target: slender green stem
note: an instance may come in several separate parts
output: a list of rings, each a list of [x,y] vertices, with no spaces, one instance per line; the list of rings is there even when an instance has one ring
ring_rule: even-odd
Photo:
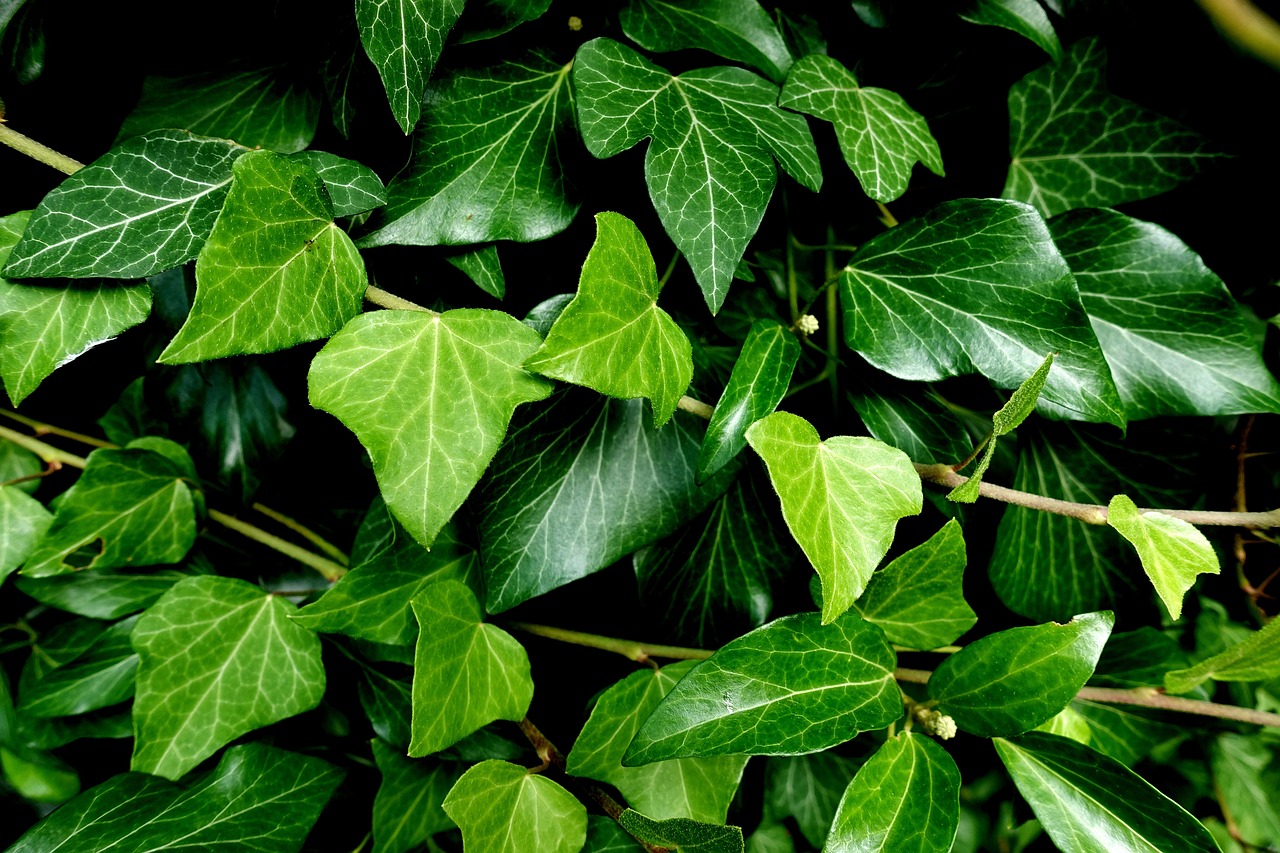
[[[709,420],[714,412],[714,407],[694,398],[685,395],[680,398],[677,405],[679,409]]]
[[[635,662],[648,662],[652,657],[700,660],[708,658],[714,653],[710,650],[644,643],[569,630],[556,627],[522,622],[510,622],[508,627],[528,633],[564,642],[618,653]]]
[[[924,653],[953,654],[960,651],[963,647],[956,645],[951,645],[939,647],[931,649],[921,649],[894,644],[892,646],[895,652],[906,653]]]
[[[82,168],[83,164],[44,145],[6,126],[0,118],[0,142],[69,176]]]
[[[1199,4],[1210,17],[1217,28],[1228,38],[1239,46],[1276,68],[1280,68],[1280,24],[1259,9],[1250,0],[1198,0]]]
[[[334,560],[345,566],[349,564],[349,557],[345,552],[296,520],[260,503],[254,502],[251,507],[255,511],[260,513],[290,529],[310,542]]]
[[[232,516],[214,509],[208,509],[209,519],[252,540],[264,545],[317,571],[330,582],[335,582],[348,572],[345,566],[321,556]]]
[[[793,324],[801,317],[798,300],[798,282],[795,267],[792,241],[789,238],[784,247],[785,259],[785,272],[787,280],[788,299],[791,320]]]
[[[837,323],[838,313],[838,288],[828,285],[826,296],[826,325],[827,349],[832,355],[838,351],[839,343],[839,332]],[[838,411],[839,401],[839,373],[834,357],[829,357],[825,368],[829,373],[828,377],[830,386],[833,411]],[[829,249],[824,252],[824,273],[826,282],[831,282],[838,274],[835,264],[834,252]],[[827,235],[829,243],[833,237],[833,230],[828,224]]]
[[[673,255],[667,267],[658,282],[658,290],[662,289],[671,277],[682,254],[677,250]]]
[[[899,224],[897,219],[889,210],[885,204],[877,201],[876,204],[880,214],[880,221],[888,227],[895,227]]]
[[[366,300],[381,307],[394,310],[407,310],[423,312],[438,316],[440,312],[437,312],[384,290],[374,285],[369,285],[364,295]]]
[[[34,431],[37,437],[44,435],[54,435],[66,438],[90,446],[100,448],[115,448],[114,444],[105,440],[38,421],[13,411],[0,409],[0,415],[29,427]]]
[[[69,453],[30,436],[25,435],[9,428],[0,426],[0,439],[4,439],[33,453],[48,465],[66,465],[79,469],[84,469],[86,462],[85,458]]]

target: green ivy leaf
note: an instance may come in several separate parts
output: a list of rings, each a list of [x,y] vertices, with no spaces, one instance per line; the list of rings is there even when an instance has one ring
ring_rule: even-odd
[[[394,514],[416,540],[429,546],[475,485],[497,449],[517,404],[543,399],[551,392],[551,383],[527,373],[520,365],[541,342],[534,331],[508,315],[495,311],[461,309],[438,315],[412,311],[381,311],[356,317],[331,339],[312,362],[309,378],[311,404],[338,417],[358,438],[371,455],[382,495]]]
[[[12,487],[29,494],[38,489],[40,478],[32,476],[45,471],[45,465],[37,455],[28,450],[10,442],[4,442],[0,448],[0,488]],[[4,564],[0,559],[0,565]]]
[[[72,490],[59,502],[53,522],[24,564],[23,575],[38,577],[91,568],[105,568],[177,563],[188,553],[196,537],[195,503],[188,483],[192,478],[191,466],[184,449],[164,439],[147,439],[148,448],[100,449],[90,454],[85,470]],[[90,554],[79,553],[88,547]]]
[[[42,603],[69,612],[95,619],[114,620],[146,608],[163,595],[173,584],[190,575],[184,570],[154,570],[144,574],[132,574],[113,569],[92,569],[38,578],[18,577],[15,584],[21,592]],[[8,529],[1,518],[0,529]]]
[[[914,164],[918,161],[939,177],[945,174],[939,148],[924,118],[914,111],[901,96],[889,90],[860,86],[855,76],[834,58],[820,54],[811,54],[800,59],[789,71],[778,105],[806,113],[833,123],[842,154],[866,195],[874,200],[887,203],[899,198],[907,189]]]
[[[505,280],[496,245],[486,245],[450,254],[445,258],[450,264],[463,273],[485,292],[498,299],[505,298]]]
[[[297,153],[291,159],[303,163],[319,175],[329,196],[335,216],[350,216],[368,211],[386,204],[387,200],[385,187],[375,172],[363,164],[325,152],[310,150]]]
[[[319,119],[320,101],[313,80],[283,66],[270,68],[219,71],[176,77],[150,76],[144,80],[142,94],[137,107],[125,120],[117,137],[117,143],[162,128],[180,128],[203,136],[235,141],[246,148],[263,148],[284,153],[294,153],[307,148],[315,134]]]
[[[1262,848],[1280,842],[1280,814],[1274,796],[1277,773],[1271,769],[1273,754],[1260,737],[1229,733],[1218,734],[1212,743],[1210,757],[1215,792],[1220,792],[1225,812],[1233,818],[1240,840]]]
[[[0,486],[0,582],[27,559],[37,543],[44,535],[55,517],[40,502],[13,485]]]
[[[761,823],[752,833],[747,840],[746,853],[795,853],[796,849],[795,842],[790,831],[784,824],[767,824]]]
[[[844,791],[858,768],[855,763],[830,751],[801,756],[768,758],[765,770],[765,818],[780,821],[792,816],[805,839],[817,850],[823,847]]]
[[[917,383],[903,382],[881,374],[847,396],[871,436],[903,451],[915,462],[955,464],[967,457],[972,448],[964,420],[944,403],[934,391]]]
[[[781,34],[768,13],[756,0],[696,0],[680,3],[669,0],[632,0],[620,13],[619,22],[627,37],[644,49],[653,52],[668,52],[691,48],[708,50],[720,56],[755,68],[777,84],[782,82],[794,60]]]
[[[960,814],[959,800],[960,774],[950,755],[929,737],[908,732],[888,739],[860,769],[844,793],[824,848],[828,853],[871,853],[875,851],[930,851],[949,850],[956,836]]]
[[[960,17],[969,22],[981,25],[1000,27],[1016,33],[1028,39],[1047,53],[1055,63],[1062,59],[1062,47],[1057,35],[1043,7],[1033,0],[972,0],[968,7],[960,12]]]
[[[196,256],[213,227],[232,180],[232,162],[248,150],[226,139],[202,138],[183,131],[159,130],[121,143],[67,179],[44,198],[34,212],[23,237],[3,266],[6,277],[79,277],[142,278],[182,264]]]
[[[47,719],[24,717],[21,724],[22,734],[34,748],[45,750],[52,750],[84,738],[123,740],[133,737],[131,707],[125,706],[123,711],[113,708],[77,716]]]
[[[900,451],[867,437],[836,436],[823,442],[809,422],[789,413],[777,412],[753,424],[746,432],[747,441],[766,463],[771,481],[779,495],[786,523],[822,580],[822,622],[829,623],[848,609],[862,593],[875,568],[888,550],[899,518],[920,513],[923,503],[920,481],[910,460]]]
[[[1035,732],[1013,739],[995,738],[994,743],[998,754],[1047,833],[1060,848],[1088,853],[1166,850],[1216,852],[1218,848],[1202,824],[1142,778],[1119,763],[1067,738]]]
[[[633,766],[680,757],[746,754],[795,755],[821,750],[853,738],[859,731],[880,729],[902,716],[901,698],[892,674],[897,659],[881,630],[849,612],[824,625],[815,612],[780,618],[727,644],[680,681],[645,721],[625,753],[623,765]]]
[[[361,310],[367,280],[362,259],[349,238],[334,224],[332,207],[322,181],[311,168],[266,150],[246,154],[233,164],[234,180],[223,209],[196,263],[197,292],[189,317],[158,360],[165,363],[200,361],[232,355],[270,352],[331,335]]]
[[[1177,620],[1181,615],[1183,597],[1195,582],[1198,574],[1218,574],[1220,570],[1216,553],[1204,535],[1194,526],[1184,521],[1156,511],[1140,512],[1132,500],[1124,495],[1116,495],[1110,501],[1107,517],[1109,524],[1136,548],[1145,571],[1173,619]]]
[[[588,824],[586,841],[582,849],[582,853],[644,853],[644,848],[613,819],[602,815],[588,815]]]
[[[650,137],[645,160],[646,181],[653,204],[669,236],[688,260],[712,313],[718,312],[750,239],[757,231],[777,179],[774,158],[803,185],[817,192],[822,180],[814,143],[803,118],[777,108],[778,89],[744,69],[722,67],[696,70],[675,77],[618,42],[600,37],[579,47],[572,70],[581,133],[588,149],[595,157],[611,157]]]
[[[1034,204],[1046,217],[1077,207],[1104,207],[1161,193],[1194,176],[1219,154],[1209,149],[1201,137],[1181,124],[1114,95],[1105,89],[1107,58],[1098,39],[1088,38],[1075,43],[1062,64],[1042,66],[1012,86],[1009,95],[1011,165],[1002,196]]]
[[[540,853],[578,853],[586,839],[587,815],[584,807],[573,795],[545,776],[531,773],[524,767],[497,760],[488,760],[471,767],[454,786],[444,801],[443,809],[461,829],[464,847],[491,853],[525,853],[536,850]]]
[[[242,580],[204,575],[179,581],[142,616],[132,634],[133,647],[140,656],[134,714],[136,737],[131,768],[175,780],[238,736],[315,707],[324,694],[325,678],[318,637],[288,620],[293,605]]]
[[[132,617],[121,621],[108,628],[81,654],[23,686],[19,709],[24,714],[44,718],[81,714],[122,702],[134,695],[134,678],[139,659],[130,644],[130,637],[138,617]]]
[[[753,323],[732,370],[728,383],[713,412],[699,454],[697,473],[698,481],[704,481],[734,458],[747,444],[745,432],[754,422],[772,413],[781,401],[788,387],[800,354],[800,346],[794,334],[775,321],[758,320]]]
[[[654,820],[629,807],[618,818],[619,824],[635,837],[650,844],[682,853],[744,853],[743,831],[739,827],[710,824],[682,818],[663,820]]]
[[[710,823],[723,823],[747,761],[747,756],[723,756],[708,758],[686,758],[655,762],[639,767],[625,767],[622,763],[623,754],[646,718],[682,677],[695,665],[695,661],[682,661],[657,670],[648,669],[634,673],[613,685],[600,696],[567,759],[567,771],[572,775],[592,778],[614,785],[631,806],[657,819],[684,818]]]
[[[943,204],[861,245],[841,278],[846,342],[879,368],[903,379],[932,381],[979,371],[999,387],[1016,388],[1041,365],[1046,353],[1057,353],[1055,368],[1044,386],[1041,404],[1052,403],[1055,414],[1125,426],[1126,417],[1109,370],[1081,302],[1072,274],[1039,215],[1026,205],[1010,201],[966,199]]]
[[[568,84],[569,67],[538,60],[505,64],[495,69],[459,73],[438,86],[432,97],[432,107],[415,136],[413,161],[389,186],[387,208],[378,228],[358,241],[361,248],[386,245],[462,245],[502,240],[532,241],[552,236],[567,227],[578,209],[564,181],[561,143],[572,128],[572,97]]]
[[[1054,239],[1074,273],[1080,293],[1130,419],[1177,415],[1222,415],[1280,411],[1280,386],[1262,361],[1259,340],[1247,329],[1244,311],[1220,280],[1187,245],[1167,230],[1111,210],[1077,210],[1054,217],[1048,224]]]
[[[406,754],[412,737],[412,684],[388,677],[361,660],[358,694],[361,705],[377,737],[395,746],[402,754]]]
[[[696,417],[679,412],[667,427],[656,431],[644,400],[617,401],[592,394],[586,399],[571,391],[551,405],[535,410],[513,430],[491,466],[480,497],[478,525],[486,584],[486,610],[496,613],[603,568],[674,531],[686,519],[700,512],[725,491],[735,472],[728,469],[700,487],[695,484],[694,469],[701,437]]]
[[[1112,635],[1103,650],[1091,683],[1126,688],[1163,686],[1164,674],[1171,669],[1186,664],[1187,656],[1173,637],[1153,627],[1145,626],[1136,630]]]
[[[472,0],[466,5],[466,15],[452,37],[459,43],[470,43],[494,38],[512,30],[521,24],[537,20],[549,9],[551,0]]]
[[[1004,737],[1032,730],[1065,708],[1092,673],[1115,620],[1110,611],[1079,615],[1063,626],[1055,623],[1004,630],[971,643],[942,662],[929,680],[928,693],[943,712],[953,717],[960,728],[983,737]]]
[[[1280,620],[1272,619],[1262,629],[1250,633],[1246,639],[1231,646],[1225,650],[1190,667],[1168,672],[1163,680],[1167,692],[1178,694],[1188,692],[1208,679],[1219,681],[1263,681],[1280,676]]]
[[[522,646],[503,629],[483,623],[483,613],[472,591],[459,581],[444,580],[426,587],[411,600],[420,629],[414,662],[412,737],[409,749],[410,756],[423,756],[439,751],[496,719],[519,721],[526,714],[534,692],[528,658]]]
[[[419,120],[424,90],[443,48],[446,36],[463,11],[463,0],[356,0],[355,10],[361,41],[369,58],[377,68],[382,80],[393,115],[405,133],[410,133]]]
[[[40,853],[57,850],[107,850],[134,853],[166,849],[216,849],[234,853],[249,853],[266,849],[283,853],[300,850],[307,835],[342,778],[342,772],[325,761],[252,742],[228,749],[211,774],[187,789],[159,778],[141,773],[122,773],[87,791],[44,819],[10,848],[11,853]]]
[[[863,618],[881,628],[890,641],[916,649],[932,649],[951,644],[975,624],[978,618],[963,597],[962,580],[967,557],[960,524],[953,518],[927,541],[898,557],[872,576],[863,595],[854,605]]]
[[[642,234],[628,218],[607,211],[596,215],[597,237],[583,265],[578,292],[553,325],[541,347],[524,362],[526,368],[546,376],[589,387],[604,394],[625,399],[643,397],[652,401],[655,427],[661,427],[670,419],[693,376],[692,350],[688,338],[671,317],[656,305],[660,288],[653,259]]]
[[[1157,746],[1163,742],[1180,740],[1186,734],[1180,727],[1152,717],[1150,713],[1132,707],[1075,700],[1071,706],[1087,723],[1090,734],[1089,747],[1129,767],[1148,757]]]
[[[461,776],[461,766],[454,763],[408,758],[381,740],[375,739],[372,743],[373,757],[382,777],[372,808],[372,828],[374,847],[380,853],[405,853],[420,846],[433,834],[453,828],[456,824],[443,812],[442,804],[449,791]]]

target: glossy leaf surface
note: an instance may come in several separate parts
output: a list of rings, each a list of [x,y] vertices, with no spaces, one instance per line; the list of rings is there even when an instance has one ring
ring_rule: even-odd
[[[1016,33],[1031,41],[1043,50],[1056,62],[1062,58],[1062,46],[1044,8],[1033,0],[972,0],[968,8],[960,13],[961,18],[976,24],[1000,27]]]
[[[1173,619],[1180,619],[1184,595],[1195,582],[1199,574],[1218,574],[1220,570],[1216,553],[1204,534],[1188,522],[1157,512],[1140,512],[1130,497],[1117,495],[1112,498],[1108,508],[1108,523],[1135,547],[1149,578]]]
[[[491,853],[526,853],[533,850],[548,853],[577,853],[585,843],[587,824],[586,809],[572,794],[545,776],[528,773],[526,768],[503,761],[489,760],[472,766],[454,786],[444,801],[444,810],[462,831],[463,843],[466,847]]]
[[[1223,651],[1190,667],[1167,673],[1164,680],[1165,688],[1172,693],[1186,693],[1208,679],[1220,681],[1262,681],[1280,676],[1280,620],[1272,619],[1265,627],[1249,634],[1246,638]]]
[[[331,201],[335,216],[349,216],[371,210],[385,204],[387,200],[385,187],[375,172],[363,164],[322,151],[308,150],[294,155],[293,159],[304,163],[320,176]]]
[[[127,573],[114,569],[91,569],[39,578],[17,577],[15,585],[25,594],[42,603],[70,612],[96,619],[117,619],[148,607],[175,583],[188,575],[184,570],[152,570],[142,574]]]
[[[904,451],[914,462],[955,464],[966,458],[972,449],[963,420],[945,405],[936,393],[916,383],[904,382],[887,377],[877,377],[874,384],[849,392],[849,400],[872,436]]]
[[[505,279],[496,245],[486,245],[448,255],[446,259],[450,264],[463,273],[485,292],[498,299],[505,297]]]
[[[444,799],[461,774],[461,766],[453,763],[408,758],[382,741],[375,739],[372,744],[374,758],[382,777],[373,805],[372,818],[374,849],[380,853],[404,853],[418,847],[433,834],[452,828],[455,824],[444,812],[442,806]]]
[[[13,485],[0,486],[0,581],[25,561],[38,541],[44,534],[53,520],[53,516],[41,503]]]
[[[783,820],[787,817],[793,817],[803,836],[816,849],[821,849],[827,836],[844,792],[859,767],[854,762],[830,751],[795,757],[775,757],[768,759],[765,771],[765,819]]]
[[[781,34],[768,13],[756,0],[697,0],[681,3],[668,0],[632,0],[620,13],[620,23],[626,36],[643,48],[652,52],[667,52],[690,48],[708,50],[722,57],[751,66],[776,83],[782,82],[794,60]]]
[[[426,83],[442,51],[445,38],[463,10],[463,0],[356,0],[355,10],[361,41],[370,59],[379,71],[393,115],[405,133],[410,133],[419,120]]]
[[[76,715],[106,707],[126,700],[134,694],[134,678],[139,660],[130,643],[130,636],[137,620],[131,617],[106,629],[89,648],[71,660],[46,673],[32,682],[24,683],[19,709],[22,713],[44,718]]]
[[[618,818],[620,825],[634,836],[651,844],[682,853],[743,853],[744,847],[742,831],[739,827],[710,824],[682,818],[663,820],[654,820],[633,809],[627,809]]]

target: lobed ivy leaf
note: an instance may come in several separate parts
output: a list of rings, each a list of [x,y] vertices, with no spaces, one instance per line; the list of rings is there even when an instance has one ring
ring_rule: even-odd
[[[962,19],[979,25],[1001,27],[1024,37],[1046,52],[1055,63],[1062,59],[1062,46],[1044,8],[1034,0],[972,0],[959,14]]]
[[[918,161],[939,177],[945,174],[939,148],[924,118],[914,111],[901,96],[889,90],[860,86],[856,77],[837,60],[823,54],[810,54],[797,61],[788,74],[778,104],[833,123],[842,154],[866,195],[876,201],[888,203],[898,198],[907,190],[914,164]]]
[[[320,151],[308,150],[293,155],[291,159],[305,164],[320,176],[330,199],[335,216],[350,216],[368,211],[386,204],[387,200],[386,191],[382,181],[372,169],[358,162]]]
[[[810,423],[787,412],[777,412],[751,425],[745,438],[766,463],[771,481],[778,493],[787,525],[817,572],[822,584],[822,623],[830,623],[847,610],[862,593],[875,568],[890,547],[898,519],[921,512],[923,503],[920,481],[910,460],[900,451],[867,437],[836,436],[823,442]]]
[[[928,681],[929,697],[963,729],[983,737],[1005,737],[1032,730],[1067,706],[1092,673],[1115,620],[1110,611],[1079,615],[1063,626],[1055,623],[1003,630],[969,644],[942,662]]]
[[[384,311],[357,316],[330,340],[313,361],[308,375],[311,404],[336,416],[355,433],[372,458],[381,493],[395,516],[418,542],[429,546],[475,485],[497,449],[517,404],[544,399],[551,391],[550,382],[527,373],[520,365],[541,342],[535,331],[504,313],[462,308],[439,315],[412,311]]]
[[[189,575],[189,571],[180,568],[171,570],[153,570],[141,575],[123,572],[118,569],[92,569],[43,577],[18,577],[15,584],[20,591],[43,604],[76,614],[96,619],[114,620],[146,608],[160,598],[173,584]],[[4,529],[4,522],[0,519],[0,529]]]
[[[708,50],[720,56],[755,68],[772,81],[781,84],[795,59],[769,13],[755,0],[694,0],[690,2],[673,2],[669,0],[630,0],[618,17],[624,34],[639,46],[651,52],[668,52],[691,48]]]
[[[462,13],[464,0],[356,0],[355,11],[361,41],[369,58],[378,69],[393,115],[405,134],[409,134],[419,121],[426,84],[444,47],[445,38]]]
[[[229,748],[211,773],[188,789],[144,773],[120,773],[77,797],[33,827],[10,849],[12,853],[33,853],[60,850],[108,850],[126,853],[174,849],[216,849],[233,853],[252,853],[267,849],[284,853],[300,850],[313,824],[341,781],[342,772],[327,762],[257,743],[251,743]]]
[[[1194,526],[1180,519],[1155,511],[1140,512],[1130,497],[1116,494],[1110,501],[1107,515],[1108,523],[1136,548],[1144,569],[1174,621],[1181,617],[1183,597],[1195,582],[1198,574],[1218,574],[1220,570],[1217,556],[1207,538]]]
[[[741,827],[716,825],[683,818],[663,820],[654,820],[635,810],[627,808],[617,818],[620,825],[634,837],[651,845],[682,853],[744,853],[744,843]]]
[[[24,715],[45,718],[82,714],[122,702],[134,695],[134,678],[139,660],[129,642],[138,617],[130,617],[109,627],[82,653],[39,677],[23,684],[19,709]]]
[[[419,847],[436,833],[453,828],[455,824],[443,810],[442,804],[449,791],[461,776],[461,766],[451,762],[407,758],[400,751],[389,746],[382,740],[374,739],[372,743],[373,756],[382,778],[372,807],[372,830],[374,849],[380,853],[405,853]]]
[[[823,850],[829,853],[874,853],[878,851],[919,851],[923,853],[950,849],[956,837],[960,815],[960,773],[948,752],[925,735],[907,732],[888,739],[861,768],[845,790]]]
[[[952,518],[927,541],[903,554],[872,575],[864,593],[853,605],[863,618],[881,628],[889,641],[917,649],[933,649],[952,643],[977,623],[977,617],[963,597],[962,579],[967,559],[961,526]]]
[[[721,756],[706,758],[680,758],[631,767],[622,765],[623,755],[644,721],[683,676],[696,665],[694,661],[683,661],[659,669],[648,669],[630,674],[601,694],[567,758],[567,773],[591,778],[614,785],[632,807],[658,820],[682,818],[709,823],[723,823],[747,762],[747,756]]]
[[[175,780],[231,741],[245,733],[314,708],[323,696],[326,679],[317,636],[288,620],[293,605],[242,580],[203,575],[179,581],[141,617],[132,634],[132,644],[140,658],[134,712],[136,739],[130,768]]]
[[[1165,674],[1164,685],[1168,692],[1177,694],[1189,692],[1208,679],[1219,681],[1263,681],[1280,676],[1280,620],[1272,619],[1262,629],[1250,633],[1243,641],[1236,643],[1219,653],[1201,661],[1190,667],[1171,671]]]
[[[240,157],[233,166],[234,180],[222,211],[196,262],[196,295],[186,322],[158,359],[166,364],[199,361],[234,355],[270,352],[331,335],[360,312],[367,281],[363,263],[351,240],[333,222],[333,208],[321,179],[311,168],[269,151],[255,151]]]
[[[527,711],[534,692],[528,658],[522,646],[501,628],[483,623],[483,613],[473,593],[458,580],[443,580],[426,587],[411,600],[420,629],[414,660],[412,737],[409,747],[409,756],[422,756],[440,751],[496,719],[519,721]]]
[[[681,757],[748,754],[795,755],[818,751],[853,738],[859,731],[880,729],[901,716],[901,697],[891,674],[897,658],[880,629],[849,612],[823,624],[815,612],[782,617],[727,644],[683,678],[646,719],[622,758],[627,767]]]
[[[25,562],[39,540],[44,536],[54,517],[41,503],[14,485],[2,485],[0,489],[0,581]]]
[[[490,244],[450,254],[445,258],[450,264],[470,278],[481,290],[498,299],[505,297],[505,280],[496,245]]]
[[[841,277],[846,342],[877,367],[903,379],[932,381],[979,371],[999,387],[1016,388],[1041,365],[1046,353],[1056,353],[1055,368],[1044,386],[1041,406],[1061,416],[1125,426],[1126,415],[1108,366],[1083,307],[1072,274],[1039,214],[1026,205],[1011,201],[966,199],[945,203],[861,245]]]
[[[486,760],[469,768],[450,791],[443,804],[444,811],[461,829],[464,847],[491,853],[525,853],[536,850],[540,853],[578,853],[585,843],[587,827],[586,809],[573,795],[547,777],[531,773],[524,767],[497,760]]]
[[[124,141],[65,180],[39,203],[24,234],[20,226],[15,229],[21,238],[6,262],[1,262],[6,277],[82,277],[142,278],[179,265],[195,257],[212,229],[232,182],[232,163],[248,149],[226,139],[205,138],[178,130],[158,130]]]
[[[1112,759],[1069,739],[1034,731],[1015,739],[995,738],[996,751],[1052,841],[1062,849],[1092,853],[1167,850],[1215,852],[1219,850],[1205,826],[1139,776]]]
[[[791,816],[806,840],[817,850],[823,847],[844,791],[857,770],[855,762],[829,751],[794,757],[773,757],[768,759],[765,768],[765,818],[780,821]]]
[[[1105,86],[1107,63],[1105,52],[1097,38],[1085,38],[1073,45],[1062,63],[1042,66],[1015,83],[1009,94],[1011,164],[1002,196],[1032,204],[1047,217],[1077,207],[1105,207],[1162,193],[1194,176],[1220,154],[1210,149],[1201,136],[1177,122],[1110,93]]]
[[[388,245],[463,245],[502,240],[532,241],[558,234],[572,221],[578,206],[565,182],[562,143],[572,127],[572,97],[568,85],[569,65],[560,66],[541,58],[507,63],[493,69],[458,73],[437,86],[431,97],[431,108],[415,135],[413,161],[388,187],[388,204],[376,230],[359,239],[361,248]]]
[[[802,117],[777,108],[778,89],[744,69],[722,67],[692,71],[674,77],[627,47],[604,37],[582,44],[575,57],[572,74],[581,134],[588,149],[595,157],[611,157],[649,138],[644,171],[651,199],[668,235],[688,260],[712,313],[719,311],[749,241],[758,228],[777,180],[774,158],[803,185],[817,192],[822,180],[815,145]]]

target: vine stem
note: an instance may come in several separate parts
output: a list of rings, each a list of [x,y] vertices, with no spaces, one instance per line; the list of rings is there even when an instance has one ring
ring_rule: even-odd
[[[367,301],[384,308],[395,310],[409,310],[427,313],[439,317],[439,313],[398,296],[371,284],[367,287],[364,297]]]
[[[620,654],[637,663],[647,663],[653,657],[683,660],[688,659],[699,660],[711,657],[712,651],[703,649],[644,643],[581,632],[550,626],[521,622],[510,622],[508,627],[528,633],[568,643],[606,650]]]
[[[11,129],[4,123],[4,119],[0,116],[0,142],[15,150],[66,174],[70,175],[83,168],[84,164],[58,152],[27,136]]]

